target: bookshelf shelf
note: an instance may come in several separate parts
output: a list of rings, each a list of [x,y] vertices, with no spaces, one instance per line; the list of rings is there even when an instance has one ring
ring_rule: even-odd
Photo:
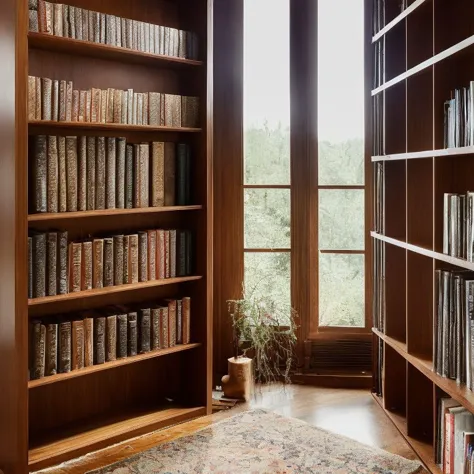
[[[135,125],[108,123],[82,122],[62,122],[39,120],[29,121],[29,128],[30,132],[44,129],[48,129],[68,132],[69,131],[75,132],[86,131],[109,131],[117,133],[138,132],[163,132],[196,133],[201,132],[202,128],[171,127],[143,125]]]
[[[125,48],[62,37],[32,32],[28,32],[28,41],[30,48],[87,56],[96,58],[107,59],[135,64],[142,64],[152,66],[160,66],[174,68],[203,66],[203,62],[199,61],[169,56],[143,52]]]
[[[132,411],[106,418],[99,417],[54,433],[50,437],[34,439],[28,454],[28,467],[30,471],[38,470],[50,465],[58,464],[64,461],[130,438],[171,425],[184,422],[206,414],[206,406],[189,407],[171,406],[173,407],[160,407],[150,410]]]
[[[400,153],[387,155],[377,156],[372,156],[371,158],[372,162],[387,161],[391,161],[413,159],[444,157],[466,155],[474,154],[474,146],[469,146],[467,147],[451,148],[430,150],[415,152]]]
[[[109,370],[143,361],[172,354],[197,348],[202,345],[199,343],[184,344],[186,345],[181,344],[174,347],[149,352],[121,359],[115,361],[71,371],[67,373],[63,373],[55,375],[44,377],[40,379],[29,381],[28,386],[29,389],[34,389],[42,386],[65,381],[75,378],[97,373],[102,371]]]
[[[114,209],[102,210],[86,211],[72,212],[56,213],[30,214],[28,217],[28,222],[34,223],[41,222],[49,222],[73,219],[90,218],[104,218],[108,216],[116,216],[156,214],[163,213],[189,211],[202,210],[204,206],[198,205],[192,205],[188,206],[169,206],[144,208],[122,209]]]

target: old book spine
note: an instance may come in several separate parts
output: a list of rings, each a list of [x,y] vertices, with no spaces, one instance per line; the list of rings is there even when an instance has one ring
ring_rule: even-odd
[[[85,122],[86,106],[86,91],[79,91],[79,100],[78,117],[78,121],[81,122]]]
[[[63,80],[59,81],[59,121],[66,121],[66,104],[67,100],[66,96],[67,92],[67,81]]]
[[[157,278],[156,266],[157,256],[157,234],[156,230],[150,230],[147,232],[148,236],[148,280],[156,280]]]
[[[68,231],[59,231],[58,234],[58,294],[67,294],[69,286],[68,285]]]
[[[138,24],[139,30],[139,36],[138,40],[139,50],[144,52],[145,50],[145,27],[143,22],[139,22],[139,26]]]
[[[122,285],[124,280],[123,270],[124,254],[124,235],[117,235],[113,237],[114,261],[114,285]]]
[[[134,93],[133,95],[132,112],[132,120],[131,124],[136,125],[138,125],[138,98],[139,94],[138,93]]]
[[[103,288],[104,272],[104,239],[95,239],[93,242],[93,288]]]
[[[46,254],[47,252],[46,233],[37,233],[33,235],[33,297],[36,298],[46,296]]]
[[[134,178],[133,174],[134,166],[133,145],[126,145],[125,170],[125,208],[129,209],[133,208],[134,200],[134,194],[133,190],[134,186]]]
[[[36,90],[36,120],[41,120],[42,118],[42,95],[41,78],[37,77],[35,78]]]
[[[160,107],[161,97],[160,93],[155,92],[151,92],[148,94],[149,98],[148,102],[149,116],[149,125],[156,126],[160,126]]]
[[[144,282],[148,281],[149,277],[148,272],[148,236],[147,232],[138,232],[139,248],[139,281]]]
[[[88,19],[89,39],[87,39],[91,42],[95,42],[94,21],[95,23],[96,12],[90,11],[88,11]]]
[[[80,121],[79,120],[79,110],[80,94],[78,90],[73,90],[72,106],[72,110],[71,121],[76,122]]]
[[[137,120],[136,124],[139,125],[143,125],[143,95],[142,93],[138,93],[137,96]]]
[[[168,324],[169,340],[169,347],[174,347],[176,344],[176,326],[177,308],[177,304],[176,300],[168,300],[168,314],[169,320]]]
[[[121,46],[125,48],[126,46],[127,48],[127,29],[126,31],[127,25],[127,21],[125,18],[121,18]]]
[[[178,231],[177,234],[177,276],[182,277],[186,275],[186,235],[185,231]]]
[[[165,260],[165,278],[170,278],[170,249],[171,245],[170,238],[170,231],[165,229],[164,234],[164,244],[165,254],[164,252]]]
[[[56,375],[58,372],[57,360],[58,360],[58,324],[46,324],[46,341],[45,368],[45,375],[47,376]]]
[[[40,32],[47,34],[54,34],[53,25],[53,4],[49,2],[43,1],[38,4],[39,18],[40,28]]]
[[[161,347],[164,349],[170,347],[169,342],[169,313],[168,308],[160,308],[161,328],[160,326],[161,332]]]
[[[157,243],[156,248],[157,246],[156,255],[156,271],[157,279],[165,279],[165,240],[164,242],[165,237],[164,230],[157,230]]]
[[[181,119],[181,96],[177,95],[173,95],[172,98],[172,125],[170,126],[176,127],[180,127],[182,126]]]
[[[164,151],[164,142],[153,142],[152,144],[151,169],[152,167],[151,176],[151,205],[154,207],[160,207],[164,205],[164,178],[165,174]]]
[[[72,323],[72,370],[80,369],[84,367],[84,325],[83,320],[74,320]]]
[[[86,317],[83,319],[84,329],[84,366],[87,367],[94,365],[94,319],[90,317]]]
[[[92,88],[91,97],[92,102],[91,105],[91,122],[95,123],[100,122],[101,102],[101,90],[96,88]]]
[[[129,274],[130,278],[129,283],[137,283],[139,280],[139,251],[138,234],[133,234],[128,237],[130,237],[130,241],[129,264]]]
[[[182,302],[182,315],[183,337],[183,344],[189,344],[191,339],[190,334],[191,333],[190,328],[191,306],[191,301],[190,297],[183,297]]]
[[[89,11],[83,8],[82,13],[82,18],[83,38],[81,38],[85,41],[89,41]]]
[[[122,95],[123,91],[117,89],[115,90],[114,91],[114,97],[113,101],[114,105],[113,116],[113,122],[119,124],[121,123],[122,117]]]
[[[33,239],[32,237],[28,237],[28,297],[29,299],[33,298]]]
[[[165,27],[163,26],[159,26],[159,54],[161,55],[165,55]]]
[[[58,155],[57,136],[48,136],[47,170],[47,209],[49,213],[57,213],[59,208],[58,193],[59,189],[58,184],[58,175],[59,171],[58,166]]]
[[[121,111],[122,113],[121,118],[121,122],[119,123],[126,124],[127,124],[128,110],[128,91],[122,91],[122,102]]]
[[[29,28],[28,28],[30,32],[39,32],[38,12],[35,10],[31,10],[30,8],[29,13]]]
[[[168,56],[171,54],[171,35],[170,28],[168,27],[164,27],[164,54]]]
[[[106,209],[116,209],[116,139],[108,137],[107,140],[107,148],[106,171]]]
[[[116,154],[116,207],[119,209],[125,209],[125,182],[126,140],[125,138],[118,138],[116,146],[117,153]]]
[[[143,125],[147,125],[149,124],[148,120],[149,114],[149,99],[148,101],[149,96],[146,92],[142,94],[143,98],[143,108],[142,112],[143,114],[142,123]]]
[[[127,314],[117,315],[117,358],[123,358],[127,357],[128,351],[128,327]]]
[[[36,99],[37,101],[36,92],[36,78],[33,76],[29,76],[28,79],[28,119],[31,120],[35,120],[36,118]]]
[[[49,78],[41,78],[42,96],[42,120],[46,120],[48,121],[52,120],[52,80]]]
[[[141,177],[142,175],[140,167],[141,166],[140,153],[140,144],[134,144],[133,147],[133,200],[134,208],[141,208],[140,196],[141,196],[140,188],[142,183],[141,182]]]
[[[160,34],[159,25],[154,25],[154,38],[155,42],[154,51],[155,54],[160,54]]]
[[[152,308],[151,311],[151,350],[159,350],[161,347],[161,342],[160,338],[161,334],[160,325],[161,325],[160,310],[159,308]]]
[[[96,12],[93,12],[93,42],[98,43],[100,43],[100,13]]]
[[[101,123],[106,123],[107,119],[108,101],[107,102],[108,95],[108,91],[106,90],[101,90],[101,97],[100,106],[101,104],[100,119]]]
[[[175,230],[171,230],[169,231],[170,237],[170,248],[169,252],[170,266],[170,278],[175,278],[176,276],[177,270],[176,272],[177,266],[177,231]]]
[[[128,100],[127,111],[127,119],[126,123],[129,124],[133,124],[134,101],[134,94],[133,89],[128,89],[127,100]]]
[[[87,136],[79,136],[78,139],[78,196],[77,211],[87,211]]]
[[[59,119],[59,81],[57,80],[53,80],[52,83],[52,115],[51,119],[54,121],[58,121]]]
[[[35,138],[34,161],[35,162],[33,171],[34,177],[34,211],[38,213],[47,212],[47,177],[48,159],[47,155],[48,151],[48,138],[44,135],[40,135]]]
[[[164,110],[164,124],[162,125],[169,127],[173,126],[173,95],[169,94],[163,94],[162,101],[162,106]]]
[[[148,307],[147,309],[140,309],[138,313],[139,321],[139,345],[138,343],[140,353],[145,353],[150,351],[151,321],[151,311]]]
[[[77,145],[77,137],[66,137],[66,162],[67,184],[67,212],[73,212],[77,211],[78,197],[78,168]]]
[[[123,272],[122,270],[123,278],[122,283],[127,285],[130,281],[130,260],[129,256],[130,250],[130,237],[129,235],[125,235],[123,239]]]
[[[100,210],[105,210],[106,183],[106,158],[105,137],[97,137],[97,148],[96,181],[96,189],[95,193],[96,197],[96,204],[95,209]]]
[[[141,207],[149,207],[149,182],[149,167],[150,151],[150,147],[148,143],[140,144],[140,169],[139,167],[140,175],[140,201]]]
[[[32,374],[32,379],[39,379],[45,376],[45,355],[46,333],[46,327],[39,322],[33,322],[33,346],[34,362]]]
[[[69,6],[67,5],[63,5],[63,36],[68,38],[71,37],[70,27],[69,16]]]
[[[106,118],[106,122],[109,123],[113,123],[114,121],[114,99],[115,93],[114,89],[110,88],[107,91],[107,103]]]
[[[66,121],[72,121],[72,112],[73,92],[73,83],[72,81],[68,81],[66,87]]]
[[[128,342],[127,346],[128,350],[128,356],[133,356],[137,355],[138,351],[138,345],[137,316],[137,312],[132,312],[128,314]]]
[[[95,317],[94,320],[94,360],[95,364],[99,365],[104,363],[106,359],[106,342],[105,344],[106,336],[106,321],[105,317]]]
[[[101,13],[100,16],[100,43],[102,44],[106,44],[106,14]]]
[[[177,300],[176,303],[176,344],[183,344],[183,307],[182,300]]]
[[[144,48],[145,52],[150,52],[150,24],[148,23],[144,23]]]
[[[89,290],[93,288],[93,246],[92,241],[87,241],[82,243],[82,271],[81,286],[82,290]]]
[[[63,5],[61,4],[53,4],[53,31],[55,36],[59,36],[62,37],[63,35]]]
[[[174,206],[176,201],[176,159],[175,144],[171,142],[165,142],[164,145],[164,206]]]
[[[87,137],[87,200],[86,198],[87,204],[87,210],[95,210],[95,203],[96,195],[95,197],[96,183],[96,137]]]
[[[179,29],[178,38],[179,42],[178,49],[178,56],[181,58],[186,58],[187,56],[187,42],[186,44],[187,36],[186,31],[180,30]]]
[[[125,32],[126,38],[126,47],[130,49],[134,49],[133,40],[132,36],[133,30],[132,20],[130,19],[125,19],[125,23],[126,33]]]
[[[57,137],[58,157],[58,212],[67,212],[67,182],[66,149],[66,138],[62,136]]]
[[[114,46],[116,45],[116,23],[115,16],[113,15],[108,14],[107,16],[106,14],[106,44]]]
[[[75,7],[75,29],[76,39],[79,40],[83,40],[83,22],[82,9],[78,7]]]
[[[104,272],[104,287],[109,287],[114,285],[114,242],[113,238],[104,238],[104,266],[103,264]]]
[[[107,362],[116,360],[117,356],[117,315],[111,315],[106,318],[106,358]]]
[[[58,236],[56,232],[49,232],[47,235],[47,285],[46,292],[47,296],[57,296],[57,285],[58,279],[57,272],[58,264],[57,266],[58,246]]]
[[[86,91],[86,95],[85,114],[85,121],[87,122],[91,122],[91,116],[92,98],[92,94],[90,89]]]
[[[149,26],[149,52],[153,54],[155,54],[155,25],[151,24]]]
[[[71,349],[72,329],[70,321],[66,321],[59,324],[59,358],[58,356],[59,373],[66,373],[71,371]]]
[[[81,292],[81,274],[82,252],[82,244],[73,242],[69,244],[69,292]]]

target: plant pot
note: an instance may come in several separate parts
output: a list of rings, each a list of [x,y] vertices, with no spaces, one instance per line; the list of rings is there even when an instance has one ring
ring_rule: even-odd
[[[246,357],[240,356],[236,358],[232,357],[228,359],[228,375],[222,376],[222,386],[225,397],[248,401],[250,400],[253,385],[252,360]]]

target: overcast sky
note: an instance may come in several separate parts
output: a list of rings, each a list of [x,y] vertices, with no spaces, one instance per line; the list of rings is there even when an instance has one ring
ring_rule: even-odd
[[[363,109],[363,0],[319,0],[319,27],[318,32],[319,46],[319,136],[321,140],[339,141],[350,138],[362,137],[364,120]],[[290,117],[289,82],[289,0],[245,0],[244,65],[244,112],[246,125],[260,125],[266,119],[272,127],[280,122],[285,126],[289,125]]]

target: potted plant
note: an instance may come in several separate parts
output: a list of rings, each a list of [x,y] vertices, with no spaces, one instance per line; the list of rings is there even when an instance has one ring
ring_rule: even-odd
[[[254,294],[239,300],[228,300],[228,312],[232,320],[234,356],[228,359],[229,374],[223,377],[222,382],[225,396],[231,398],[249,399],[253,382],[264,384],[280,381],[287,383],[291,382],[290,373],[295,360],[294,350],[296,343],[296,325],[295,321],[297,314],[294,309],[285,305],[279,306],[265,298]]]

